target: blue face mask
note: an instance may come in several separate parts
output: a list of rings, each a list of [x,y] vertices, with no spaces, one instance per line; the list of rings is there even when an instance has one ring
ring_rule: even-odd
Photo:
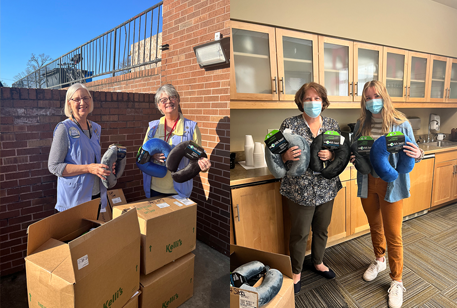
[[[310,117],[313,118],[315,118],[320,115],[322,108],[322,103],[319,101],[308,101],[303,103],[304,112]]]
[[[382,110],[383,106],[383,99],[372,99],[374,100],[367,101],[366,104],[366,109],[372,113],[373,114],[377,114]]]

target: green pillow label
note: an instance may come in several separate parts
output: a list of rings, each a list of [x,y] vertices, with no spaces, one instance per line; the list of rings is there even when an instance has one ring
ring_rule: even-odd
[[[339,133],[335,131],[326,131],[323,135],[323,147],[332,150],[337,149],[340,145],[340,143],[341,137]]]
[[[387,151],[391,153],[396,153],[402,150],[403,146],[405,143],[405,136],[403,133],[399,132],[391,132],[386,135],[386,141]]]
[[[265,143],[268,149],[274,154],[281,154],[285,152],[289,147],[289,145],[283,134],[278,130],[274,130],[265,136]]]
[[[370,154],[371,147],[373,146],[374,140],[372,137],[368,136],[361,136],[357,141],[357,151],[360,155],[367,156]]]
[[[190,144],[186,147],[185,151],[184,156],[191,160],[197,160],[201,157],[202,157],[204,152],[197,144],[192,141],[192,142],[188,143]]]

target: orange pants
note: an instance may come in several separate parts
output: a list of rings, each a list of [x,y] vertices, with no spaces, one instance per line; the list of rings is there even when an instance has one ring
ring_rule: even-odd
[[[390,276],[393,280],[402,281],[403,259],[402,226],[403,216],[403,200],[391,203],[384,200],[388,184],[381,179],[369,175],[368,190],[368,194],[367,198],[361,198],[363,207],[369,222],[373,247],[376,258],[380,258],[385,256],[386,248],[386,241],[389,256]]]

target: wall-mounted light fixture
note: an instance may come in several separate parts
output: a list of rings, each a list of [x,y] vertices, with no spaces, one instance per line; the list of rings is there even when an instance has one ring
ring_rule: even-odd
[[[227,37],[197,46],[193,47],[199,65],[206,70],[217,69],[225,68],[230,66],[230,37]],[[217,38],[220,34],[216,33]]]

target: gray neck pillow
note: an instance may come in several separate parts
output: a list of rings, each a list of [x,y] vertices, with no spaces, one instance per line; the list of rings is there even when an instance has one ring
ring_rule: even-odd
[[[101,181],[106,188],[111,188],[115,186],[118,180],[122,175],[124,171],[126,163],[126,151],[127,151],[126,147],[119,145],[111,144],[108,149],[103,156],[101,160],[101,164],[104,164],[110,167],[104,170],[110,170],[111,174]],[[115,174],[113,173],[112,166],[115,161],[116,163],[115,170]]]
[[[258,294],[258,307],[263,306],[271,301],[279,292],[282,286],[283,280],[283,276],[281,272],[275,269],[269,269],[262,263],[258,261],[252,261],[239,267],[232,272],[232,279],[234,286],[244,290],[254,292]],[[249,285],[247,281],[257,275],[265,273],[266,272],[264,279],[261,285],[255,288]]]
[[[294,146],[298,146],[301,151],[301,154],[298,161],[293,161],[289,170],[288,171],[286,167],[282,160],[281,154],[274,154],[269,150],[265,150],[265,157],[268,168],[272,174],[276,178],[283,178],[286,174],[290,176],[299,176],[304,174],[308,168],[310,160],[310,148],[308,143],[305,138],[299,135],[284,132],[282,133],[289,144],[289,148]]]

